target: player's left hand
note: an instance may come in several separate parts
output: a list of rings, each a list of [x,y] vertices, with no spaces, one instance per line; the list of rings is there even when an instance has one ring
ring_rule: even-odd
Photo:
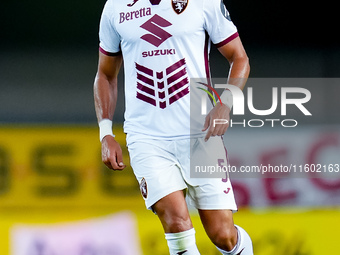
[[[205,119],[205,121],[204,126],[202,131],[204,131],[208,130],[205,137],[205,141],[209,141],[207,140],[212,136],[222,136],[227,130],[229,126],[230,114],[230,109],[224,104],[217,103],[213,109],[209,112]],[[226,120],[224,124],[219,124],[215,121],[213,120]]]

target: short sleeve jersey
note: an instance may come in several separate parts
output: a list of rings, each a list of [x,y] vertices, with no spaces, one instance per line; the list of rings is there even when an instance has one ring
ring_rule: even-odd
[[[105,54],[111,56],[122,53],[124,61],[125,87],[125,114],[124,131],[129,134],[134,134],[162,139],[175,139],[202,134],[203,121],[196,128],[190,127],[190,107],[194,107],[192,98],[197,98],[197,108],[200,107],[199,97],[202,90],[197,89],[197,84],[191,84],[191,78],[209,78],[209,59],[210,41],[218,47],[226,44],[238,36],[237,29],[229,18],[229,14],[221,0],[107,0],[101,18],[99,35],[100,39],[100,51]]]

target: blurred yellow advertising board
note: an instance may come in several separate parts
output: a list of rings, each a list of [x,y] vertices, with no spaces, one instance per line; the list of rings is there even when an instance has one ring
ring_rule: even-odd
[[[2,126],[0,130],[0,207],[23,206],[101,206],[116,204],[118,208],[129,208],[137,203],[143,204],[138,185],[130,166],[124,133],[121,126],[113,127],[116,138],[121,145],[127,167],[124,171],[116,172],[108,169],[101,161],[101,151],[97,127],[73,126],[57,126],[49,127],[45,126],[7,127]],[[230,132],[226,136],[226,143],[231,166],[239,172],[244,166],[249,170],[265,167],[292,169],[291,172],[275,173],[274,179],[271,175],[260,173],[254,177],[251,173],[243,173],[240,178],[235,172],[230,172],[235,195],[238,205],[256,208],[283,206],[302,206],[307,207],[330,206],[336,206],[340,204],[340,173],[339,169],[340,137],[339,126],[331,129],[310,128],[282,133],[278,130],[268,130],[264,132],[256,133],[239,130]],[[320,169],[311,167],[320,165]],[[296,164],[298,158],[302,163]],[[238,142],[241,136],[243,143]]]
[[[21,206],[54,206],[111,205],[115,203],[122,207],[135,204],[134,197],[137,201],[144,202],[140,198],[138,184],[129,165],[129,160],[125,143],[125,135],[120,127],[115,130],[116,138],[122,145],[124,156],[124,162],[129,166],[123,171],[118,173],[108,169],[101,161],[100,145],[97,127],[74,127],[27,127],[23,128],[17,127],[0,128],[0,207]]]

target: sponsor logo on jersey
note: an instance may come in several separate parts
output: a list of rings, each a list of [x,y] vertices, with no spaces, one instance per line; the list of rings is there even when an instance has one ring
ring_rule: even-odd
[[[172,24],[168,21],[156,14],[155,15],[143,24],[140,27],[150,32],[150,34],[146,34],[140,37],[142,39],[151,44],[157,47],[158,47],[165,41],[169,38],[173,36],[162,28],[171,26]]]
[[[149,104],[159,108],[164,109],[180,99],[189,93],[189,81],[186,69],[186,63],[184,58],[170,66],[163,71],[158,72],[144,66],[135,63],[137,72],[137,93],[136,97],[141,100]]]
[[[131,21],[129,20],[137,19],[143,17],[152,15],[151,14],[151,9],[150,7],[148,8],[142,8],[138,10],[129,12],[121,12],[120,14],[120,18],[119,22],[120,24],[126,21]]]
[[[142,178],[141,182],[140,183],[140,190],[142,195],[144,199],[147,199],[148,192],[147,188],[147,184],[145,178]]]
[[[172,7],[173,9],[177,14],[181,14],[186,8],[188,4],[188,0],[172,0]]]
[[[181,255],[187,252],[187,250],[179,252],[178,251],[177,255]]]
[[[171,55],[175,55],[176,53],[175,49],[160,49],[162,50],[158,50],[148,51],[142,52],[142,57],[149,57],[158,56]]]

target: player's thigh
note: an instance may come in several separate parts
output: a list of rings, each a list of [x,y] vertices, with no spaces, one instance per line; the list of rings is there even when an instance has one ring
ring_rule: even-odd
[[[185,199],[184,191],[176,191],[162,198],[153,205],[152,208],[159,218],[163,226],[165,233],[173,233],[182,232],[190,229],[193,227],[192,224],[187,206]]]
[[[167,150],[167,142],[162,143],[154,141],[150,141],[148,142],[136,142],[129,145],[129,148],[131,163],[134,173],[140,185],[141,192],[147,208],[150,209],[158,201],[164,197],[176,191],[182,190],[187,188],[179,168],[176,164],[176,160],[173,156],[170,151]]]

